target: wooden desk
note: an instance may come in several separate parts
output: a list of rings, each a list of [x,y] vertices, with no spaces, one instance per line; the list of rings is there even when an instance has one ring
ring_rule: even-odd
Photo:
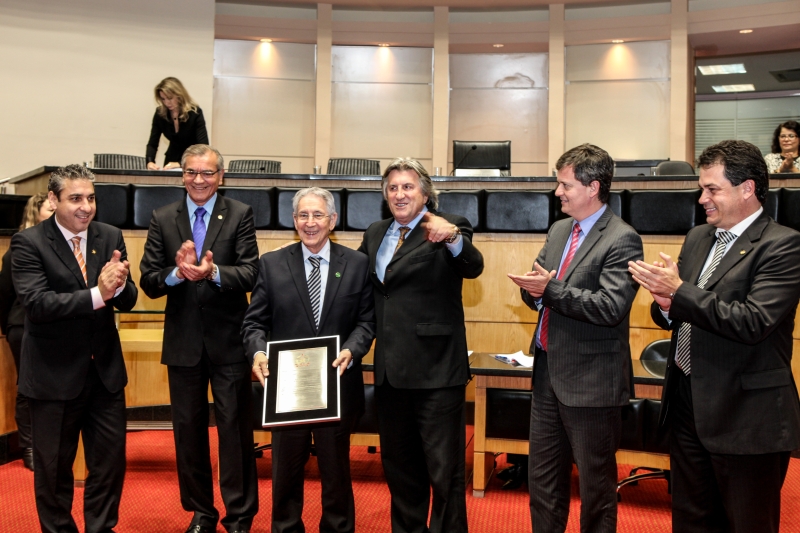
[[[494,468],[494,456],[498,453],[528,454],[528,440],[487,438],[486,433],[487,409],[487,389],[495,388],[531,391],[532,368],[516,367],[496,360],[492,355],[485,353],[474,353],[471,358],[471,372],[476,381],[475,402],[473,493],[474,498],[483,496]],[[648,362],[646,367],[640,360],[633,360],[635,397],[644,398],[660,399],[663,380],[649,370],[657,371],[658,363]],[[630,457],[624,450],[617,453],[617,462],[628,464]],[[661,362],[662,370],[665,364]],[[637,457],[641,454],[635,451]]]

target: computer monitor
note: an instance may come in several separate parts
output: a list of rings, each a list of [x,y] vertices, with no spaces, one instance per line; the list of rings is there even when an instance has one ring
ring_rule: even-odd
[[[511,159],[511,141],[463,141],[453,140],[453,156],[454,172],[459,169],[499,169],[502,175],[510,175]]]

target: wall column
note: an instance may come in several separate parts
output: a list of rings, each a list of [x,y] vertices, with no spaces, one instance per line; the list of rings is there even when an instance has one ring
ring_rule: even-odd
[[[669,156],[671,160],[688,161],[693,162],[693,142],[694,136],[693,127],[694,91],[693,82],[694,78],[692,74],[693,64],[688,38],[688,0],[671,0],[671,40],[670,63],[670,133]]]
[[[548,176],[555,167],[556,162],[565,150],[565,47],[564,30],[565,8],[564,4],[550,4],[549,9],[549,69],[548,92]]]
[[[433,102],[432,113],[433,121],[432,128],[432,168],[427,170],[433,175],[435,167],[441,167],[443,176],[449,173],[447,158],[449,145],[449,8],[445,6],[434,6],[434,58],[433,81]]]
[[[322,166],[322,172],[326,171],[331,149],[332,88],[331,81],[332,35],[332,4],[317,4],[317,45],[316,68],[316,124],[314,166]]]

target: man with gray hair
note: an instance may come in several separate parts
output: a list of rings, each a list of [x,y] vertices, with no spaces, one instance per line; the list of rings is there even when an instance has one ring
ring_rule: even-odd
[[[89,472],[84,491],[84,517],[86,532],[110,532],[116,525],[126,465],[125,450],[126,421],[124,387],[128,382],[113,310],[130,311],[136,303],[138,291],[130,278],[125,244],[120,229],[93,220],[96,213],[93,173],[78,164],[55,169],[50,178],[48,197],[55,214],[43,222],[16,234],[11,241],[13,280],[17,295],[25,311],[25,320],[18,390],[29,399],[31,416],[36,504],[42,532],[78,531],[72,515],[73,485],[72,467],[82,431],[86,462]]]
[[[329,191],[314,187],[299,190],[293,198],[294,225],[302,241],[263,255],[259,263],[259,274],[242,328],[246,356],[252,361],[253,371],[263,384],[269,372],[265,348],[268,340],[273,341],[339,335],[341,346],[339,356],[333,363],[340,375],[341,399],[341,422],[333,424],[294,426],[272,429],[272,533],[305,531],[302,519],[304,467],[309,457],[312,435],[318,460],[322,484],[322,513],[318,531],[343,533],[355,531],[355,506],[350,474],[350,435],[364,410],[364,390],[361,361],[374,340],[375,322],[372,288],[369,278],[369,262],[365,255],[332,242],[329,237],[336,224],[337,216],[333,197]]]
[[[375,351],[375,380],[382,462],[391,494],[392,531],[396,533],[429,531],[455,533],[467,531],[465,472],[465,387],[470,377],[462,297],[462,280],[476,278],[483,270],[483,257],[471,241],[473,228],[464,217],[437,212],[438,193],[424,167],[417,160],[400,158],[393,161],[383,172],[383,194],[394,217],[372,224],[365,232],[359,249],[369,257],[377,320],[377,341]]]
[[[248,532],[258,508],[257,485],[253,440],[250,365],[244,356],[240,329],[248,303],[247,295],[256,279],[258,255],[252,207],[216,193],[224,177],[224,162],[220,153],[209,145],[191,145],[182,156],[183,182],[187,192],[186,198],[157,209],[153,213],[141,263],[141,289],[152,299],[166,296],[162,364],[168,365],[168,372],[181,504],[193,514],[188,533],[213,533],[220,515],[215,507],[209,447],[207,389],[211,383],[219,442],[219,474],[221,494],[227,513],[221,522],[229,533]]]

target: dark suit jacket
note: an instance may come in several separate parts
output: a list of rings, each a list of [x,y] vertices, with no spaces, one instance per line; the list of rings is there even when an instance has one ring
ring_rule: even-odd
[[[164,166],[170,162],[179,162],[185,150],[190,146],[196,144],[208,144],[209,140],[202,110],[198,107],[196,112],[189,112],[187,122],[180,122],[179,132],[176,131],[172,120],[163,118],[156,111],[153,118],[150,137],[148,141],[146,152],[146,159],[148,163],[155,161],[160,139],[162,134],[169,140],[170,144],[165,154]]]
[[[260,258],[258,279],[251,296],[251,304],[246,314],[242,328],[246,356],[251,360],[256,352],[265,351],[268,340],[275,341],[336,335],[340,335],[340,349],[349,349],[353,356],[353,364],[341,378],[342,414],[361,415],[364,410],[364,390],[361,361],[369,349],[375,336],[375,313],[367,257],[356,251],[331,242],[329,270],[319,327],[317,331],[311,307],[301,245],[297,243],[286,248],[265,254]]]
[[[90,288],[96,286],[100,271],[116,249],[122,253],[122,261],[128,258],[120,229],[98,222],[91,222],[88,228],[86,262],[88,285],[84,280],[72,249],[57,226],[54,217],[14,235],[11,243],[14,286],[26,313],[18,391],[28,397],[43,400],[69,400],[78,396],[82,389],[93,358],[99,376],[106,388],[113,393],[122,390],[128,381],[119,338],[114,319],[113,308],[128,312],[135,305],[138,292],[130,277],[120,295],[106,302],[105,307],[93,311]]]
[[[466,384],[469,378],[469,370],[462,298],[463,278],[476,278],[483,270],[483,257],[471,241],[473,230],[467,219],[457,215],[433,213],[443,217],[460,228],[463,240],[463,251],[455,258],[443,243],[432,243],[426,240],[424,230],[419,223],[407,236],[403,244],[388,264],[383,283],[377,277],[375,264],[377,252],[393,219],[387,219],[372,224],[365,232],[359,250],[368,255],[370,263],[370,277],[373,283],[378,332],[375,351],[375,384],[382,385],[386,377],[395,388],[439,388]]]
[[[800,233],[779,225],[764,213],[732,244],[703,290],[695,286],[714,242],[715,227],[702,225],[690,231],[685,240],[678,262],[681,279],[685,281],[676,292],[669,313],[671,324],[665,320],[657,304],[651,306],[651,316],[660,327],[673,330],[671,349],[662,401],[662,424],[668,412],[679,369],[673,364],[678,330],[682,322],[691,322],[691,388],[697,434],[704,447],[714,454],[758,454],[794,450],[800,447],[800,403],[791,368],[794,318],[800,295]]]
[[[627,262],[643,259],[642,240],[636,232],[607,208],[586,236],[561,280],[553,279],[548,283],[542,298],[542,305],[550,309],[548,340],[548,367],[553,388],[559,401],[570,407],[608,407],[625,405],[629,400],[631,379],[629,335],[629,315],[638,286],[627,270]],[[548,271],[557,270],[572,230],[573,217],[555,222],[536,261]],[[531,309],[536,309],[535,300],[527,291],[521,290],[523,300]],[[535,334],[529,352],[535,351]]]
[[[11,249],[9,248],[3,256],[2,261],[2,269],[0,269],[0,331],[7,336],[10,327],[15,326],[23,326],[25,314],[21,304],[16,295],[16,291],[13,284],[12,278]]]
[[[175,255],[184,241],[193,240],[186,198],[155,210],[152,217],[140,267],[141,274],[140,285],[145,294],[154,299],[167,295],[162,358],[162,364],[189,367],[199,363],[205,345],[209,358],[216,364],[232,364],[244,361],[240,328],[248,306],[247,293],[252,289],[257,273],[258,251],[251,207],[218,194],[208,227],[203,250],[197,254],[202,258],[209,249],[213,252],[213,261],[219,267],[221,286],[206,280],[195,282],[186,280],[174,286],[168,286],[165,281],[175,268]]]

